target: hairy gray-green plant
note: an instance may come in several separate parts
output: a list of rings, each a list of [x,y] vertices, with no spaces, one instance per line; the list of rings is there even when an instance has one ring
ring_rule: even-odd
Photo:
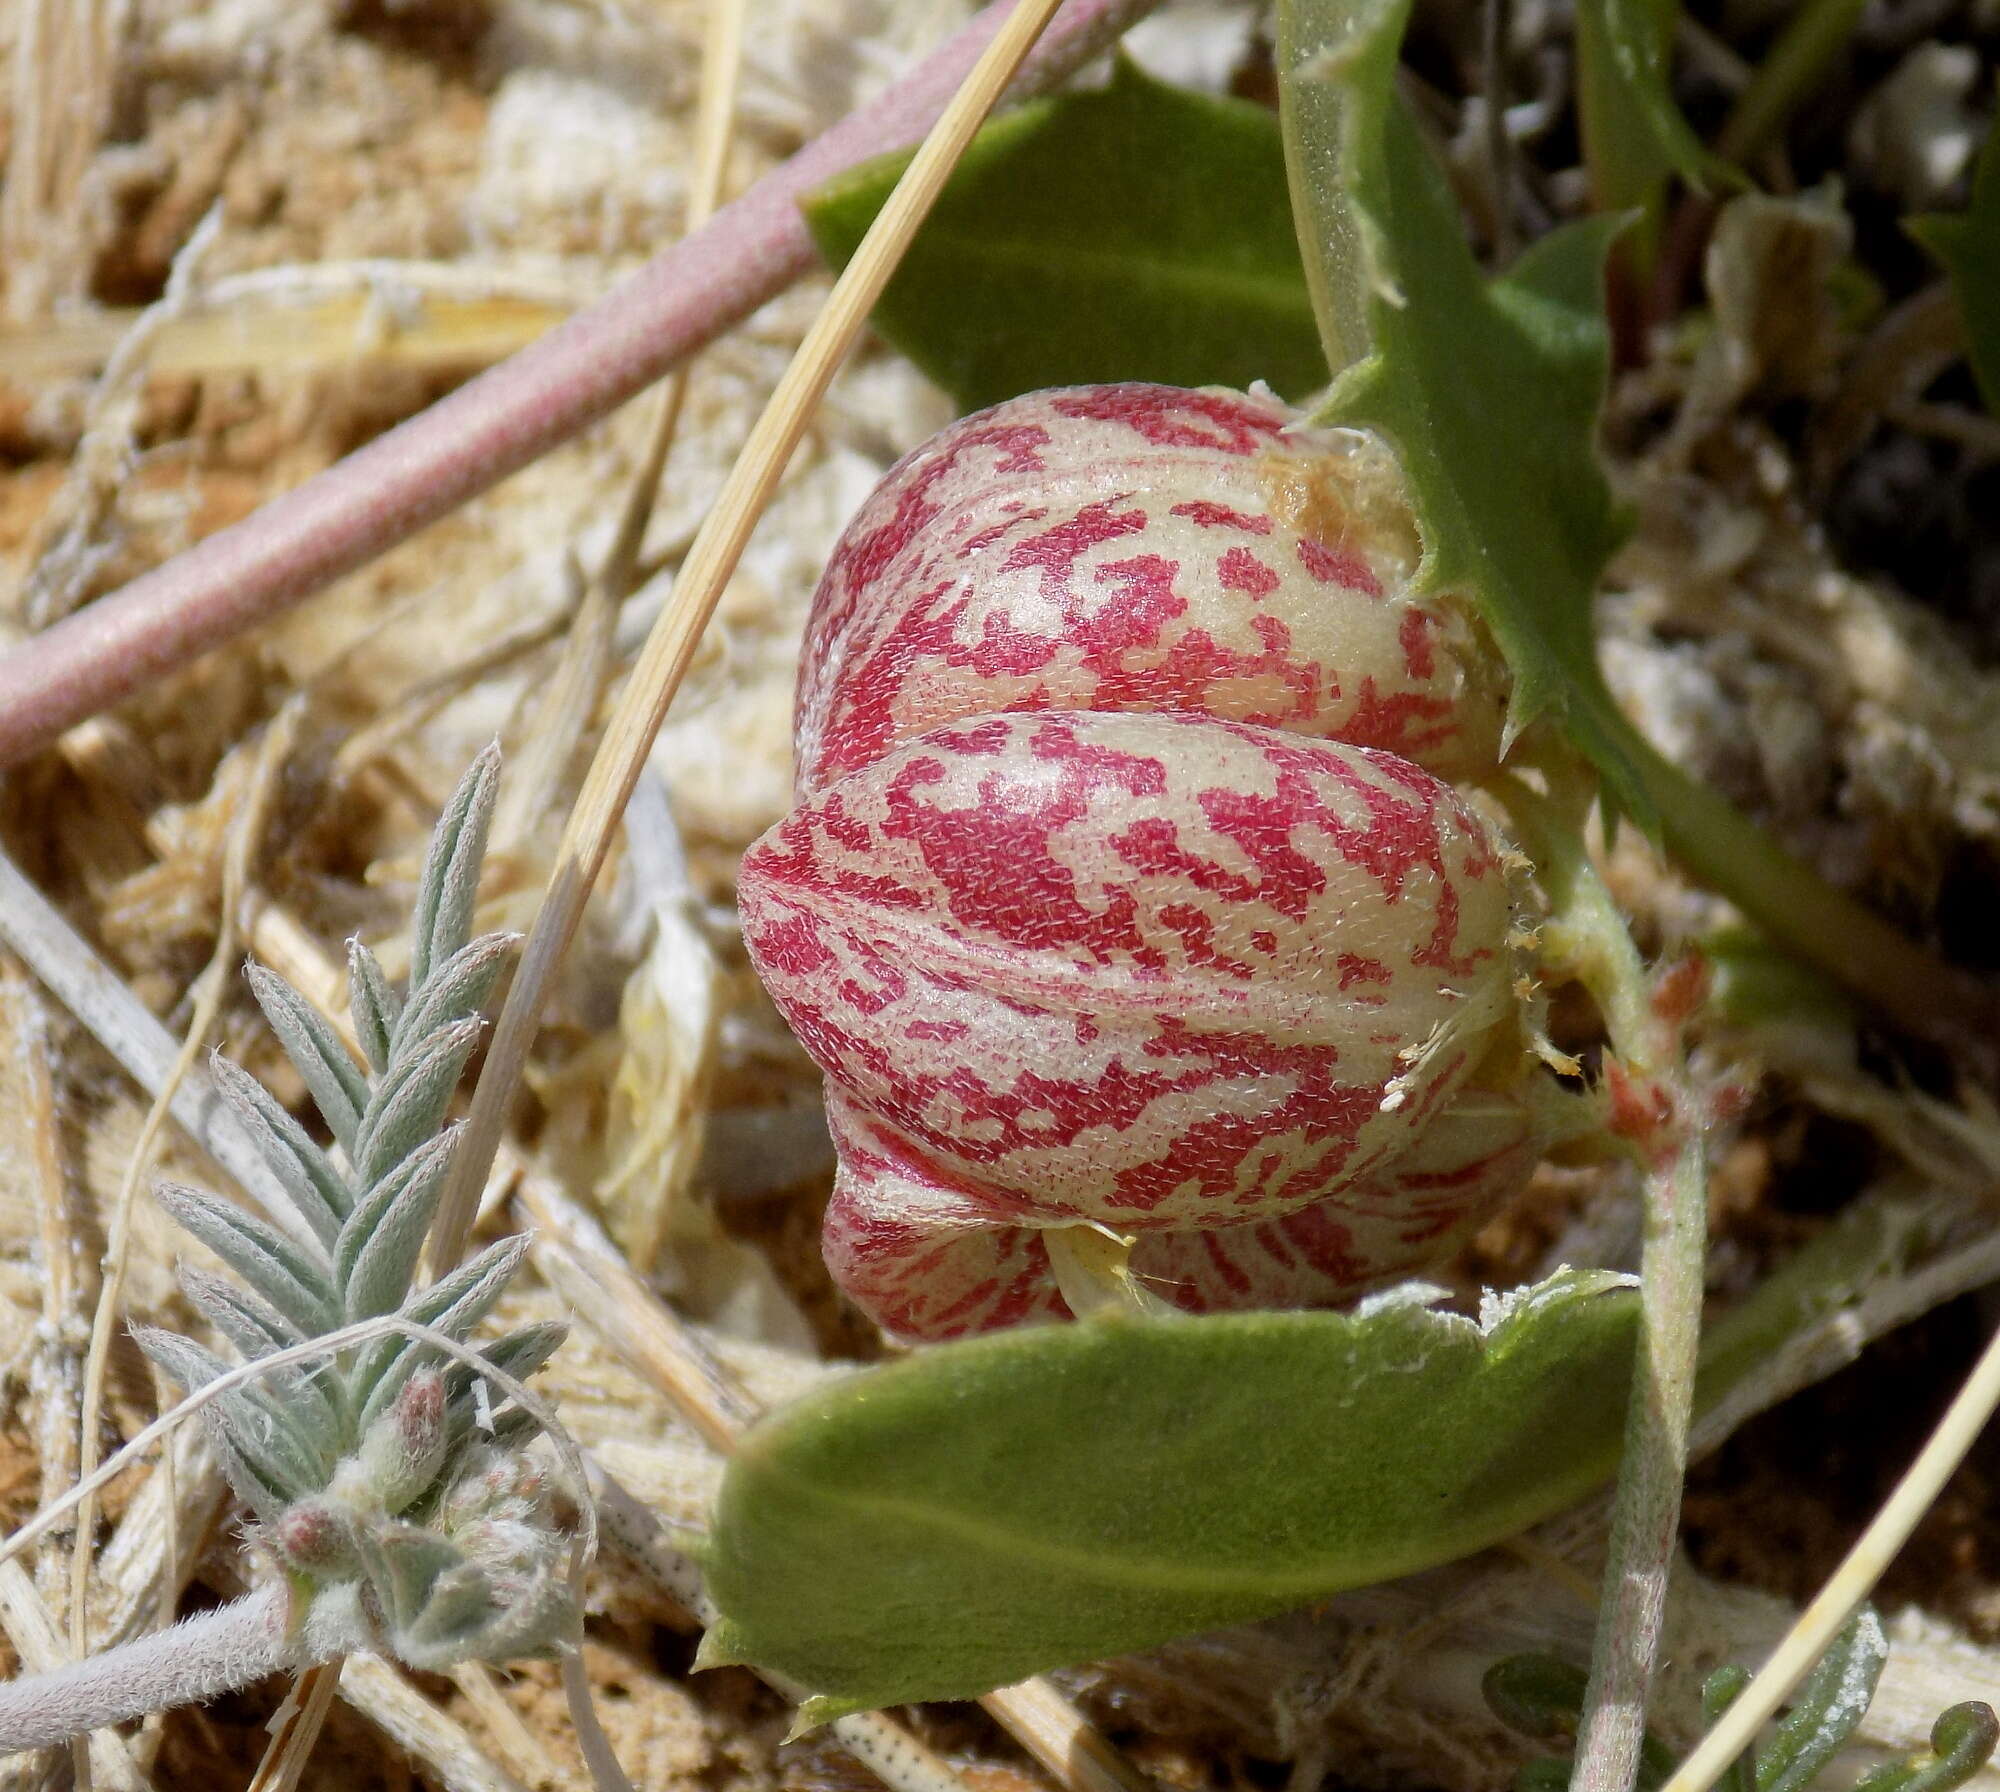
[[[575,1634],[579,1619],[565,1573],[568,1539],[553,1521],[542,1468],[524,1452],[534,1422],[490,1391],[529,1376],[555,1351],[565,1328],[548,1323],[516,1330],[473,1354],[499,1381],[408,1330],[358,1341],[223,1390],[200,1409],[230,1484],[256,1521],[248,1538],[278,1571],[270,1583],[229,1607],[57,1672],[0,1687],[0,1753],[36,1746],[354,1650],[372,1650],[428,1670],[545,1652]],[[214,1080],[285,1189],[299,1223],[286,1231],[206,1192],[167,1184],[157,1196],[173,1218],[235,1272],[234,1280],[184,1264],[180,1282],[191,1304],[250,1363],[364,1322],[391,1318],[460,1344],[494,1305],[521,1260],[526,1239],[503,1239],[429,1287],[412,1289],[418,1257],[457,1143],[445,1111],[482,1026],[479,1011],[513,942],[504,934],[468,938],[499,761],[489,749],[461,781],[434,832],[417,893],[407,994],[398,998],[373,955],[357,941],[350,948],[353,1019],[367,1062],[358,1065],[329,1023],[284,981],[255,966],[248,973],[256,999],[323,1116],[334,1146],[325,1150],[252,1076],[216,1058]],[[192,1394],[232,1367],[196,1341],[149,1327],[135,1335],[154,1362]]]
[[[1740,1757],[1720,1783],[1721,1792],[1807,1792],[1866,1716],[1889,1651],[1883,1628],[1873,1609],[1861,1609],[1813,1671],[1765,1745]],[[1524,1654],[1504,1658],[1488,1670],[1482,1685],[1489,1709],[1508,1727],[1537,1741],[1575,1743],[1587,1676],[1583,1668],[1553,1655]],[[1858,1783],[1854,1792],[1953,1792],[1980,1771],[2000,1744],[2000,1722],[1987,1704],[1967,1701],[1944,1710],[1932,1726],[1929,1749],[1879,1766]],[[1751,1677],[1741,1666],[1727,1665],[1709,1674],[1702,1687],[1703,1721],[1713,1725],[1741,1693]],[[1571,1782],[1572,1760],[1564,1755],[1537,1758],[1522,1766],[1514,1792],[1564,1792]],[[1649,1733],[1642,1744],[1637,1787],[1647,1792],[1663,1783],[1675,1765],[1671,1752]]]

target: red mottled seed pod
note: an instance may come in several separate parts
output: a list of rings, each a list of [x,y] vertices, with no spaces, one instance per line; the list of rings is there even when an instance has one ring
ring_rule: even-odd
[[[1493,763],[1502,701],[1481,636],[1450,602],[1410,597],[1415,537],[1376,449],[1343,433],[1290,433],[1277,405],[1232,394],[1120,385],[1035,394],[959,423],[894,469],[845,534],[815,600],[799,696],[800,804],[746,855],[739,884],[746,942],[767,988],[827,1077],[840,1170],[825,1241],[835,1278],[893,1333],[935,1338],[1066,1313],[1038,1232],[1084,1221],[1134,1235],[1133,1272],[1188,1309],[1337,1303],[1422,1265],[1520,1182],[1535,1156],[1525,1109],[1506,1089],[1470,1085],[1512,1020],[1508,890],[1488,827],[1443,778]]]
[[[1116,384],[1030,394],[960,421],[894,467],[843,534],[815,599],[804,646],[797,715],[799,788],[808,793],[878,758],[898,740],[967,715],[1046,709],[1173,711],[1252,723],[1394,752],[1449,778],[1493,764],[1503,710],[1494,655],[1455,600],[1411,594],[1418,544],[1394,474],[1378,446],[1353,432],[1294,429],[1277,403],[1219,391]]]

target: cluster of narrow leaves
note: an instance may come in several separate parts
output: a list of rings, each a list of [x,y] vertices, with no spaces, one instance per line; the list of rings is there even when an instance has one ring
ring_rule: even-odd
[[[236,1282],[184,1264],[180,1281],[192,1305],[251,1362],[361,1322],[391,1315],[460,1342],[492,1308],[521,1260],[525,1238],[504,1239],[424,1289],[412,1288],[421,1249],[457,1143],[445,1111],[482,1026],[479,1012],[512,943],[504,934],[467,938],[499,764],[489,751],[462,780],[434,833],[419,888],[407,995],[399,999],[365,946],[351,946],[353,1020],[368,1062],[359,1066],[328,1022],[288,984],[257,967],[248,972],[256,999],[323,1116],[334,1146],[326,1150],[251,1076],[218,1057],[212,1066],[218,1087],[284,1187],[300,1222],[285,1231],[199,1189],[163,1185],[157,1196],[174,1219],[236,1272]],[[548,1509],[542,1471],[522,1452],[531,1421],[517,1410],[499,1415],[483,1375],[406,1333],[372,1338],[222,1392],[202,1409],[224,1469],[298,1598],[294,1622],[428,1669],[532,1653],[557,1643],[577,1622],[563,1573],[564,1541]],[[166,1330],[142,1330],[137,1340],[165,1372],[192,1393],[230,1368],[201,1345]],[[524,1327],[477,1352],[494,1371],[518,1381],[540,1368],[561,1341],[562,1326]]]
[[[1858,1611],[1814,1670],[1766,1744],[1739,1757],[1720,1781],[1721,1792],[1806,1792],[1841,1751],[1868,1711],[1889,1651],[1884,1630],[1872,1608]],[[1486,1674],[1482,1687],[1490,1709],[1507,1726],[1537,1741],[1574,1742],[1587,1678],[1583,1668],[1555,1657],[1525,1653],[1498,1662]],[[1946,1709],[1932,1726],[1929,1749],[1880,1765],[1857,1784],[1854,1792],[1954,1792],[1983,1768],[2000,1742],[2000,1721],[1984,1702],[1966,1702]],[[1749,1671],[1732,1663],[1707,1676],[1702,1691],[1703,1720],[1712,1727],[1749,1683]],[[1564,1792],[1573,1766],[1567,1755],[1538,1758],[1524,1765],[1516,1777],[1516,1792]],[[1653,1792],[1670,1774],[1674,1760],[1663,1744],[1649,1733],[1643,1747],[1636,1792]]]

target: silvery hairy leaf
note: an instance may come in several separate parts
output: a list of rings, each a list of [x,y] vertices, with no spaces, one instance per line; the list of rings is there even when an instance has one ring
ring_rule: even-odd
[[[412,1299],[403,1310],[404,1317],[459,1340],[489,1311],[517,1269],[530,1241],[523,1235],[501,1239]],[[360,1404],[360,1421],[364,1428],[388,1406],[414,1369],[433,1354],[415,1340],[390,1337],[371,1347],[350,1381],[350,1395]]]
[[[476,1014],[491,991],[507,955],[519,938],[512,933],[491,933],[474,939],[437,965],[421,986],[412,985],[412,996],[393,1035],[398,1052],[409,1049],[411,1042],[419,1041],[438,1028]]]
[[[519,1328],[480,1350],[480,1357],[497,1371],[521,1383],[531,1378],[554,1354],[567,1335],[568,1325],[561,1321],[546,1321]],[[454,1440],[468,1436],[477,1424],[480,1410],[476,1391],[477,1373],[466,1363],[454,1363],[446,1370],[447,1411]],[[505,1396],[499,1387],[490,1387],[488,1406],[497,1406]],[[496,1433],[498,1421],[492,1421]]]
[[[332,1462],[277,1403],[253,1387],[242,1387],[223,1392],[201,1410],[212,1432],[219,1432],[255,1473],[259,1491],[268,1487],[292,1500],[324,1483]],[[146,1355],[191,1395],[227,1372],[229,1365],[192,1341],[160,1328],[137,1327],[132,1335]]]
[[[351,1195],[326,1156],[256,1079],[217,1053],[211,1055],[210,1070],[216,1086],[318,1239],[330,1246],[351,1204]]]
[[[350,1322],[394,1311],[405,1299],[461,1128],[454,1126],[421,1144],[359,1202],[342,1229],[334,1254],[334,1282],[342,1291],[346,1315]]]
[[[497,746],[490,746],[478,756],[451,796],[434,830],[419,883],[411,926],[410,989],[424,987],[434,966],[440,965],[464,944],[469,934],[488,826],[497,792],[500,760]]]
[[[390,1062],[391,1043],[403,1008],[400,999],[389,985],[377,959],[357,937],[348,942],[350,978],[350,1008],[356,1032],[372,1070],[380,1074]]]
[[[431,1589],[438,1578],[463,1564],[462,1553],[440,1534],[414,1524],[391,1522],[361,1529],[354,1541],[390,1626],[398,1633],[415,1620],[429,1600]]]
[[[414,1149],[437,1132],[459,1078],[484,1025],[474,1017],[439,1028],[409,1050],[398,1049],[396,1061],[381,1080],[356,1140],[354,1169],[359,1183],[365,1189],[387,1174]]]
[[[179,1270],[180,1287],[199,1313],[248,1360],[252,1361],[306,1341],[305,1333],[264,1302],[228,1280],[184,1263]],[[330,1438],[343,1432],[341,1404],[332,1384],[333,1365],[325,1364],[310,1369],[273,1371],[269,1384],[281,1397],[304,1406],[306,1421]]]
[[[339,1145],[351,1152],[361,1116],[369,1101],[368,1085],[342,1041],[325,1019],[286,982],[254,963],[245,970],[254,996],[285,1052],[301,1076]]]
[[[304,1249],[264,1222],[225,1201],[184,1185],[163,1182],[156,1187],[156,1198],[177,1224],[207,1245],[286,1318],[313,1336],[339,1325],[339,1310],[324,1265],[309,1258]]]
[[[184,1262],[178,1268],[179,1285],[197,1311],[249,1361],[307,1342],[307,1333],[273,1307],[226,1279]]]

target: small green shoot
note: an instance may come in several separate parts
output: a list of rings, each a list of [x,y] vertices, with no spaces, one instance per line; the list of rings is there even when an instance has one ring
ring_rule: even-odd
[[[1864,1718],[1890,1651],[1879,1617],[1866,1607],[1856,1614],[1804,1684],[1789,1711],[1762,1748],[1745,1751],[1719,1783],[1720,1792],[1804,1792],[1817,1783]],[[1551,1655],[1523,1654],[1496,1662],[1481,1686],[1491,1712],[1507,1727],[1537,1742],[1573,1743],[1582,1703],[1585,1675],[1582,1668]],[[1856,1792],[1953,1792],[1983,1768],[2000,1742],[2000,1723],[1989,1706],[1971,1701],[1943,1711],[1932,1728],[1931,1748],[1879,1767],[1859,1782]],[[1732,1663],[1716,1670],[1702,1684],[1703,1721],[1711,1728],[1751,1681],[1747,1670]],[[1516,1775],[1516,1792],[1558,1792],[1569,1783],[1570,1763],[1565,1755],[1528,1761]],[[1643,1748],[1637,1792],[1653,1792],[1674,1768],[1673,1755],[1650,1733]]]
[[[1969,208],[1962,214],[1933,214],[1909,220],[1908,229],[1944,266],[1950,278],[1966,335],[1969,358],[1988,414],[2000,418],[2000,129],[1990,128],[1975,165]]]

